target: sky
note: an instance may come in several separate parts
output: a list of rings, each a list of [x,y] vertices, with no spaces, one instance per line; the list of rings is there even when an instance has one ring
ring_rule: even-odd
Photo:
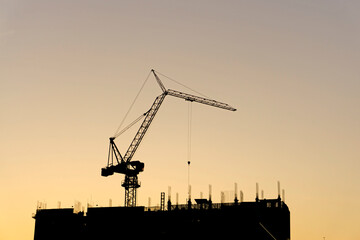
[[[192,187],[192,198],[206,197],[211,183],[213,202],[220,202],[221,191],[232,193],[235,182],[244,194],[244,201],[255,201],[256,182],[266,198],[277,198],[277,180],[285,191],[285,200],[291,212],[291,240],[339,239],[350,240],[360,239],[358,224],[360,193],[360,67],[360,27],[359,2],[354,0],[319,0],[163,1],[96,1],[0,0],[0,185],[2,193],[0,200],[0,239],[33,239],[35,222],[32,217],[38,202],[46,203],[48,208],[71,207],[77,202],[107,207],[111,198],[113,205],[123,206],[124,190],[120,187],[123,176],[100,177],[100,169],[106,166],[109,140],[125,116],[151,69],[155,70],[209,97],[237,108],[237,112],[232,112],[182,100],[167,96],[133,159],[145,162],[145,170],[139,176],[138,205],[147,206],[150,198],[153,206],[160,204],[160,192],[167,192],[170,185],[173,202],[178,192],[180,203],[186,203],[188,178]],[[154,100],[162,92],[151,75],[126,119],[124,126],[148,110]],[[115,140],[121,152],[125,152],[137,130],[136,126]],[[165,87],[193,94],[197,94],[161,75]],[[190,172],[186,164],[191,159]],[[189,118],[192,122],[189,136]]]

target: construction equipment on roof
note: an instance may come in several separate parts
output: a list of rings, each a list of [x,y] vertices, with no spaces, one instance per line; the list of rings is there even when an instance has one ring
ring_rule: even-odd
[[[144,117],[144,119],[141,125],[124,156],[119,151],[114,141],[119,134],[112,137],[110,137],[110,141],[107,167],[101,169],[101,175],[105,177],[112,175],[115,173],[125,174],[125,178],[121,186],[125,188],[125,207],[136,207],[136,191],[140,186],[138,179],[138,174],[144,170],[144,163],[139,161],[131,161],[134,155],[162,103],[167,95],[181,98],[187,101],[200,103],[232,111],[236,111],[236,109],[227,104],[210,99],[170,89],[166,89],[162,82],[154,70],[151,70],[158,84],[162,90],[162,94],[156,97],[150,109],[134,121],[121,132],[125,131],[139,121]]]

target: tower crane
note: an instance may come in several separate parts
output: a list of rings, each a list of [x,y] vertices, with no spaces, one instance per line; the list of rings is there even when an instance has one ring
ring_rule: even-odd
[[[156,97],[150,109],[129,125],[125,130],[139,121],[144,118],[142,123],[131,143],[124,156],[122,156],[114,141],[116,136],[108,138],[110,139],[107,167],[101,169],[101,175],[105,177],[118,173],[126,175],[121,186],[125,188],[125,207],[136,207],[136,191],[140,186],[138,179],[138,174],[144,170],[144,163],[139,161],[131,161],[134,155],[162,103],[167,95],[181,98],[187,101],[200,103],[232,111],[236,111],[236,109],[227,104],[210,99],[170,89],[166,89],[153,68],[151,71],[163,93]]]

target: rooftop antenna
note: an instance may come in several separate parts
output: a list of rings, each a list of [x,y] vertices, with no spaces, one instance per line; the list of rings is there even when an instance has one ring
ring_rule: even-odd
[[[260,201],[259,200],[259,186],[257,182],[256,184],[256,202]]]
[[[213,185],[209,184],[209,207],[211,210],[212,206],[212,186]]]
[[[243,191],[240,191],[240,202],[243,202]]]
[[[188,208],[190,211],[191,207],[191,185],[187,186],[189,187],[188,190]]]
[[[261,199],[264,199],[264,190],[261,190]]]
[[[225,201],[225,194],[222,190],[221,195],[221,203],[222,205]]]
[[[211,201],[212,195],[212,186],[213,185],[209,184],[209,201]]]
[[[278,193],[278,199],[281,199],[280,194],[280,181],[277,181]]]
[[[171,188],[169,185],[168,190],[168,202],[167,203],[168,207],[168,211],[172,210],[171,209]]]
[[[168,186],[168,201],[171,201],[171,186]]]
[[[282,189],[282,199],[284,203],[285,201],[285,191],[286,190]]]
[[[234,196],[235,194],[234,199],[235,204],[238,204],[237,190],[237,183],[234,184],[235,189],[235,193]]]

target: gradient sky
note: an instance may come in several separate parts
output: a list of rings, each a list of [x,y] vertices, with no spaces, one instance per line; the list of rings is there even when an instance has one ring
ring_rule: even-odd
[[[235,181],[247,201],[254,201],[256,181],[267,198],[277,198],[277,180],[286,192],[286,200],[291,212],[291,237],[295,240],[339,239],[350,240],[360,239],[359,219],[360,213],[360,123],[360,27],[359,2],[354,0],[326,0],[160,1],[89,1],[0,0],[0,190],[0,239],[33,239],[35,220],[31,218],[36,209],[37,201],[46,202],[48,208],[56,208],[59,200],[62,207],[72,207],[75,201],[106,206],[111,198],[114,205],[123,205],[124,191],[119,184],[124,176],[117,175],[106,178],[100,176],[100,169],[107,164],[108,139],[116,130],[148,74],[152,68],[214,99],[225,102],[237,108],[237,113],[198,104],[192,103],[191,165],[190,176],[193,198],[208,194],[208,185],[212,184],[214,202],[220,202],[220,191],[233,191]],[[160,203],[160,193],[172,186],[172,200],[178,192],[181,204],[187,198],[188,102],[167,96],[134,158],[145,162],[145,171],[138,176],[142,186],[138,192],[138,204],[147,206],[149,196],[153,206]],[[129,122],[148,109],[161,90],[151,76],[128,118]],[[126,151],[136,128],[116,140],[121,151]],[[166,87],[186,91],[172,82],[162,78]]]

